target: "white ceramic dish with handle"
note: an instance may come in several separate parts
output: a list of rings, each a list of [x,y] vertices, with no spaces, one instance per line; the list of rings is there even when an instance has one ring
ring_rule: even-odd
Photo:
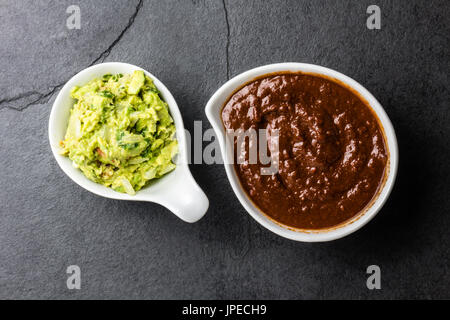
[[[192,223],[197,221],[203,217],[209,206],[208,199],[192,176],[188,166],[188,157],[187,142],[182,118],[175,99],[163,83],[147,71],[131,64],[114,62],[95,65],[82,71],[69,80],[60,91],[53,105],[49,121],[49,138],[52,151],[60,167],[71,179],[86,190],[103,197],[122,200],[155,202],[162,205],[186,222]],[[59,142],[64,139],[67,127],[70,111],[75,101],[70,96],[70,90],[76,85],[80,86],[95,78],[108,73],[115,74],[120,73],[125,74],[134,72],[136,70],[142,70],[152,79],[159,90],[164,100],[168,105],[176,127],[176,135],[179,145],[179,153],[176,159],[177,166],[175,170],[150,184],[133,195],[123,194],[99,184],[93,182],[85,177],[80,170],[73,167],[71,160],[59,154],[60,150]]]
[[[359,229],[372,219],[385,203],[393,187],[396,176],[398,164],[398,147],[395,132],[390,120],[383,108],[373,95],[361,85],[354,80],[337,71],[316,65],[300,63],[279,63],[256,68],[243,73],[233,78],[219,88],[207,103],[205,111],[208,119],[212,125],[219,141],[227,175],[234,192],[242,205],[253,218],[264,227],[281,236],[293,240],[307,242],[318,242],[329,241],[341,238]],[[331,228],[318,230],[300,230],[283,226],[270,219],[255,206],[241,186],[233,165],[233,158],[232,143],[225,143],[226,136],[224,127],[221,118],[221,111],[224,104],[234,92],[245,84],[262,75],[285,71],[300,72],[322,75],[335,79],[347,85],[359,93],[361,97],[365,99],[378,117],[384,130],[389,156],[389,160],[384,184],[373,202],[361,213],[343,224]]]

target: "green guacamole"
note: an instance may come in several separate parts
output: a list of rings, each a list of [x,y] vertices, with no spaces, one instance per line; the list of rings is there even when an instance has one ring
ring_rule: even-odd
[[[76,101],[71,112],[65,140],[61,141],[62,153],[73,161],[73,165],[81,170],[86,177],[95,182],[111,188],[117,191],[133,195],[139,190],[148,184],[150,180],[161,177],[175,168],[172,158],[178,153],[178,146],[175,137],[175,127],[167,105],[160,97],[160,93],[151,79],[145,75],[143,71],[136,71],[132,74],[106,74],[100,79],[95,79],[80,87],[74,87],[71,91],[71,95]]]

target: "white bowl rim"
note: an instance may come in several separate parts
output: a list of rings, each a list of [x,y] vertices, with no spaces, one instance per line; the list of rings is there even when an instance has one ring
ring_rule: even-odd
[[[246,210],[259,224],[278,235],[288,239],[304,242],[322,242],[335,240],[346,236],[358,230],[372,220],[386,202],[393,188],[398,168],[398,144],[394,128],[387,114],[376,98],[365,88],[355,80],[335,70],[321,66],[312,64],[292,62],[265,65],[249,70],[238,75],[229,80],[224,84],[212,95],[205,108],[206,115],[217,135],[221,149],[227,176],[233,190],[241,204]],[[379,192],[374,202],[363,212],[344,224],[329,229],[304,231],[290,229],[271,220],[254,205],[240,185],[240,181],[237,177],[233,165],[226,161],[230,156],[225,147],[225,133],[220,114],[223,106],[226,101],[234,91],[250,81],[263,75],[284,71],[301,72],[322,75],[335,79],[347,85],[358,93],[361,97],[365,99],[377,116],[383,128],[389,154],[389,168],[383,188]]]

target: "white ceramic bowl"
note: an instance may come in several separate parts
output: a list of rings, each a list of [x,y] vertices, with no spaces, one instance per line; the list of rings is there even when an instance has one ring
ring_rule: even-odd
[[[49,138],[52,151],[60,167],[72,180],[85,189],[95,194],[108,198],[123,200],[156,202],[164,206],[184,221],[192,223],[202,218],[208,209],[209,202],[205,194],[197,184],[191,174],[188,167],[188,155],[187,144],[183,122],[178,106],[174,98],[165,85],[149,72],[131,64],[113,62],[95,65],[82,71],[69,80],[60,91],[53,105],[49,121]],[[75,101],[70,96],[71,87],[83,85],[95,78],[108,73],[116,74],[120,73],[124,74],[131,73],[136,70],[143,70],[154,82],[156,86],[160,91],[163,99],[167,102],[176,127],[176,134],[179,145],[179,154],[176,161],[177,165],[176,169],[150,185],[140,190],[133,196],[117,192],[102,185],[93,182],[88,179],[77,169],[73,167],[70,159],[59,154],[60,150],[59,142],[64,139],[68,122],[69,113]]]
[[[371,93],[354,80],[336,71],[321,66],[299,63],[279,63],[256,68],[243,73],[230,80],[217,90],[206,105],[205,112],[216,133],[219,141],[227,175],[234,192],[245,209],[256,221],[269,230],[283,237],[294,240],[306,242],[318,242],[329,241],[343,237],[359,229],[371,220],[385,203],[393,187],[398,165],[398,147],[395,132],[390,120],[381,105]],[[225,130],[221,120],[221,111],[224,104],[234,91],[246,83],[263,75],[282,71],[288,71],[310,73],[322,75],[339,80],[355,90],[368,102],[377,115],[383,127],[389,153],[389,159],[388,170],[384,186],[371,206],[351,220],[332,228],[317,230],[300,230],[285,227],[272,221],[255,206],[241,186],[233,165],[232,143],[225,143]]]

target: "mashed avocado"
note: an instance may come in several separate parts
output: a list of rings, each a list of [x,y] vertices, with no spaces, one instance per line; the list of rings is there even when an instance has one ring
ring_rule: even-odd
[[[167,105],[160,97],[160,93],[150,78],[145,75],[143,71],[135,71],[132,75],[106,74],[100,79],[95,79],[80,87],[74,87],[71,91],[71,95],[76,101],[72,109],[65,138],[61,143],[63,149],[62,154],[70,158],[75,166],[81,170],[87,178],[120,192],[125,192],[132,195],[143,187],[147,185],[150,180],[161,177],[175,168],[172,158],[178,151],[177,141],[175,137],[175,127]]]

